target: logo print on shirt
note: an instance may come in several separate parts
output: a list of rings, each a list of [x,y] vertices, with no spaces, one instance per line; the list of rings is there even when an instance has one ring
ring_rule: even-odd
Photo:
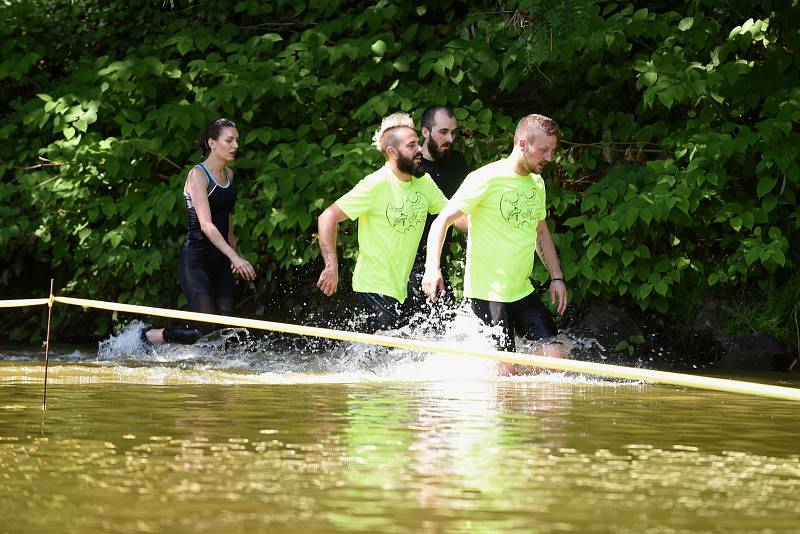
[[[421,192],[417,192],[403,199],[403,204],[399,207],[388,204],[386,210],[386,216],[389,223],[395,231],[405,234],[419,226],[425,219],[425,215],[427,212],[427,205],[426,198]]]
[[[522,228],[526,226],[535,226],[539,221],[538,215],[543,209],[541,196],[537,190],[532,189],[528,192],[509,192],[502,195],[500,203],[500,210],[503,217],[509,224],[516,228]]]

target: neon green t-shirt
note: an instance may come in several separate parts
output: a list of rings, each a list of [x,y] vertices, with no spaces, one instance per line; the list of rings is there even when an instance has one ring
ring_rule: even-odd
[[[545,186],[541,176],[532,174],[524,176],[516,174],[513,164],[506,160],[499,160],[470,173],[450,201],[451,205],[469,215],[469,226],[464,286],[465,297],[498,302],[514,302],[534,292],[530,281],[535,255],[538,223],[546,217],[545,200]]]
[[[428,174],[405,183],[396,177],[389,166],[384,167],[362,179],[355,187],[335,202],[351,220],[358,219],[358,234],[359,252],[353,276],[353,290],[359,292],[377,293],[390,296],[402,303],[407,295],[407,284],[427,215],[438,213],[447,204],[447,199]]]

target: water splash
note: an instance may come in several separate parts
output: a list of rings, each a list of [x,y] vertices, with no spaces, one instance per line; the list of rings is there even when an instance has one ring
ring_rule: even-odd
[[[335,382],[496,380],[498,363],[477,358],[424,352],[271,332],[251,332],[242,328],[224,328],[205,336],[192,345],[151,345],[143,341],[141,331],[148,325],[135,319],[115,334],[99,344],[96,362],[126,368],[157,367],[166,370],[244,374],[257,382],[304,381],[311,377],[316,381]],[[382,335],[462,346],[471,350],[491,350],[495,348],[493,339],[501,334],[501,328],[487,326],[471,312],[468,304],[463,303],[443,322],[432,315],[421,313],[400,329],[375,332]],[[597,350],[596,342],[562,334],[558,339],[568,351],[584,352]],[[521,378],[506,378],[512,380],[559,382],[572,379],[572,373],[547,372]],[[345,319],[346,329],[358,331],[366,318],[354,312]],[[541,353],[541,345],[517,339],[518,352],[534,354]]]

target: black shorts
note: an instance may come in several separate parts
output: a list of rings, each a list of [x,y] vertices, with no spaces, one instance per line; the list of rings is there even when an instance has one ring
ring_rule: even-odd
[[[557,335],[558,330],[550,314],[535,292],[517,301],[511,302],[497,302],[478,299],[471,299],[471,306],[474,313],[485,323],[491,326],[502,325],[502,334],[496,338],[498,350],[515,351],[515,334],[521,337],[532,341],[549,338]]]
[[[399,328],[405,325],[408,321],[408,317],[399,301],[392,297],[383,294],[357,292],[358,301],[361,306],[364,313],[362,330],[366,333],[374,333],[379,330],[390,330]]]

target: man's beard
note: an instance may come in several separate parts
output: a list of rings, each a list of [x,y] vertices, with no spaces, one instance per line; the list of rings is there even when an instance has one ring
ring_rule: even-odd
[[[411,175],[415,177],[422,177],[426,172],[421,163],[422,158],[420,154],[419,159],[411,158],[405,158],[402,154],[398,154],[397,165],[398,169],[403,172]]]
[[[541,174],[547,162],[535,162],[537,161],[530,162],[524,154],[523,156],[524,162],[529,172],[535,174]]]
[[[444,147],[442,147],[430,136],[427,141],[427,144],[429,152],[434,161],[445,161],[449,159],[451,155],[451,145]]]

